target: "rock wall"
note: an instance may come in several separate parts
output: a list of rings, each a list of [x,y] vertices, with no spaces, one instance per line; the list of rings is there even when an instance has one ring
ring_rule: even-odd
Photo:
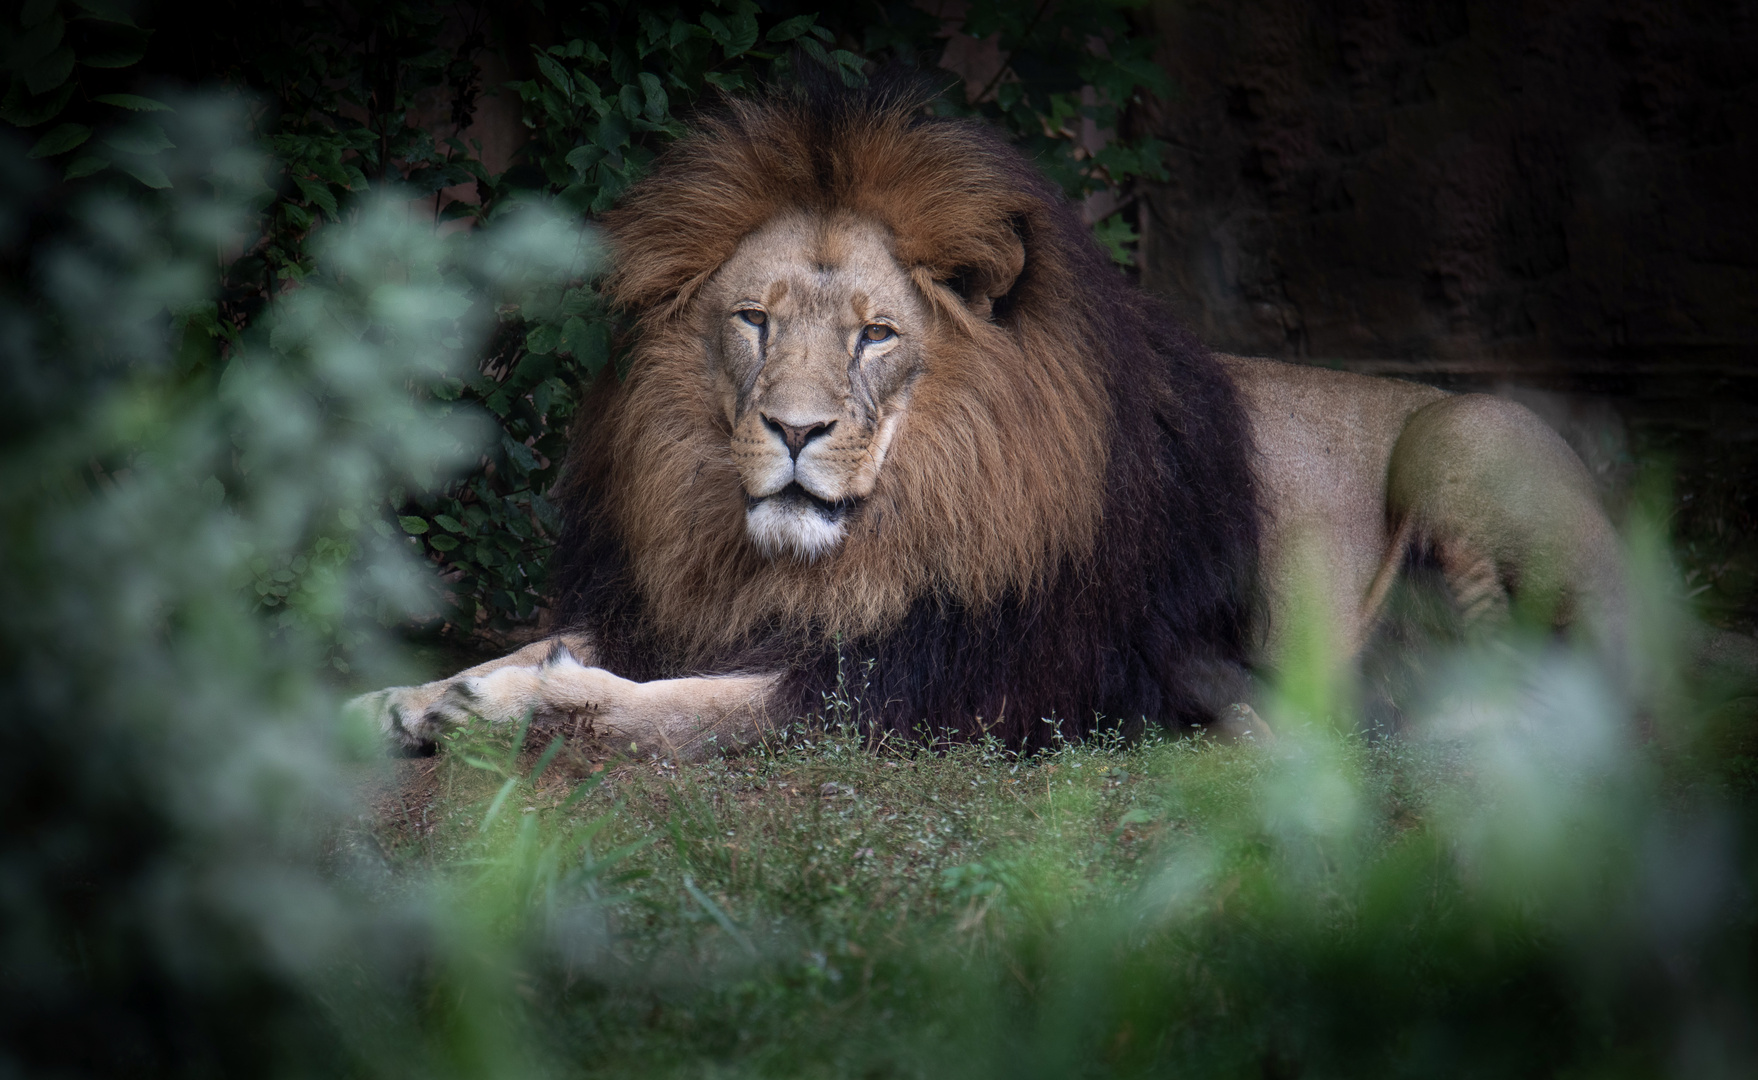
[[[1175,99],[1141,106],[1133,121],[1167,142],[1171,181],[1142,192],[1143,282],[1169,295],[1196,331],[1215,347],[1285,356],[1543,358],[1641,356],[1707,350],[1751,357],[1758,348],[1758,3],[1645,0],[1408,0],[1240,0],[1165,4],[1154,12],[1163,63],[1181,89]]]

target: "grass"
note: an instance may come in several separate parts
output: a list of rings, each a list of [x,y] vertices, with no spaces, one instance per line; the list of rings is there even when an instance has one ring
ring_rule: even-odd
[[[1073,746],[1022,761],[991,742],[938,753],[873,752],[851,731],[795,731],[741,756],[679,767],[663,762],[597,762],[559,754],[539,776],[521,781],[486,835],[481,826],[509,774],[531,778],[541,755],[515,751],[516,732],[467,729],[454,736],[451,753],[402,768],[425,778],[428,826],[391,814],[377,839],[403,868],[470,865],[485,848],[507,849],[526,820],[546,835],[590,828],[603,920],[593,931],[596,986],[551,1020],[556,1044],[589,1031],[597,1062],[588,1072],[693,1075],[705,1061],[767,1073],[841,1074],[887,1063],[912,1075],[960,1048],[954,1017],[986,1006],[964,979],[1020,931],[1046,934],[1092,905],[1102,905],[1139,888],[1167,837],[1205,828],[1204,815],[1246,798],[1263,756],[1250,747],[1221,747],[1199,741]]]
[[[556,1075],[751,1076],[1404,1075],[1581,1071],[1582,1075],[1652,1075],[1675,1071],[1674,1029],[1706,990],[1749,992],[1744,968],[1724,959],[1752,954],[1751,918],[1729,898],[1754,884],[1750,861],[1728,853],[1719,884],[1650,860],[1653,848],[1695,844],[1744,812],[1738,765],[1665,777],[1662,746],[1592,761],[1545,759],[1555,742],[1526,743],[1519,762],[1461,738],[1365,738],[1299,724],[1272,750],[1196,739],[1100,740],[1022,759],[991,742],[939,751],[867,745],[851,727],[799,726],[742,755],[693,765],[617,759],[606,747],[553,741],[556,731],[464,728],[438,758],[399,763],[371,837],[386,891],[438,878],[449,883],[478,951],[499,956],[531,1072]],[[1714,918],[1663,934],[1640,912],[1663,900],[1715,911]],[[1681,978],[1656,967],[1684,956],[1709,965]],[[1708,1038],[1711,1065],[1738,1051]]]
[[[1207,803],[1243,795],[1262,759],[1254,749],[1194,740],[1142,744],[1094,743],[1022,759],[992,741],[935,752],[873,752],[853,730],[814,731],[801,726],[742,755],[679,767],[668,761],[616,762],[570,752],[520,787],[519,814],[553,814],[584,783],[590,788],[567,812],[576,820],[607,818],[596,843],[609,848],[643,845],[625,861],[644,875],[618,908],[620,919],[659,942],[726,936],[718,911],[760,937],[809,927],[815,944],[891,933],[922,920],[947,919],[976,926],[1015,874],[1031,872],[1072,901],[1129,887],[1164,830],[1195,827]],[[416,800],[427,796],[425,828],[398,807],[385,818],[378,838],[396,862],[435,865],[466,857],[480,838],[483,817],[506,774],[531,775],[541,754],[523,749],[506,773],[480,765],[509,759],[517,732],[469,727],[453,735],[450,753],[402,766]],[[1203,792],[1182,810],[1166,786],[1175,775]],[[714,900],[711,908],[691,896],[691,888]]]

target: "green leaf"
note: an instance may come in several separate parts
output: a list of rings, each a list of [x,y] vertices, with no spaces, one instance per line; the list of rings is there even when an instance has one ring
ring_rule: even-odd
[[[508,455],[523,471],[528,472],[535,470],[539,467],[538,461],[531,449],[522,442],[503,434],[502,443],[504,449]]]
[[[121,69],[134,66],[145,56],[144,48],[119,48],[110,50],[94,52],[81,57],[79,61],[83,66],[102,69]]]
[[[541,495],[533,494],[531,502],[532,509],[541,524],[552,536],[557,534],[561,531],[562,525],[560,513],[555,506]]]
[[[1149,55],[1137,56],[1119,56],[1115,60],[1116,65],[1156,96],[1165,97],[1171,94],[1174,84],[1166,72]]]
[[[863,70],[863,61],[859,56],[847,50],[838,49],[829,54],[837,66],[837,70],[845,85],[851,88],[858,88],[866,85],[867,80]]]
[[[429,528],[428,523],[419,516],[399,515],[398,521],[404,532],[413,535],[419,535],[428,532]]]
[[[1134,265],[1134,253],[1126,246],[1136,242],[1140,237],[1118,212],[1093,225],[1093,236],[1108,253],[1114,263],[1123,266]]]
[[[433,521],[449,532],[462,534],[467,531],[465,526],[455,518],[445,514],[436,514]]]
[[[110,165],[109,159],[101,156],[88,154],[76,158],[70,162],[64,174],[64,180],[71,180],[94,174],[106,168]]]
[[[805,37],[799,40],[799,48],[808,56],[827,68],[835,68],[835,63],[821,44],[811,37]]]
[[[581,71],[574,71],[574,81],[596,113],[601,116],[608,110],[609,106],[603,99],[602,92],[597,83]]]
[[[34,127],[54,118],[64,108],[77,87],[77,83],[69,82],[51,95],[32,97],[26,93],[22,82],[15,81],[0,104],[0,119],[22,128]]]
[[[480,832],[486,833],[497,818],[506,800],[519,782],[519,777],[513,776],[506,780],[491,801],[479,829]]]
[[[528,351],[540,354],[547,354],[553,352],[557,346],[560,335],[558,329],[552,324],[542,324],[531,330],[526,339],[526,347]]]
[[[106,144],[127,153],[149,156],[175,147],[159,126],[151,121],[140,120],[131,122],[129,126],[107,134],[103,139]]]
[[[640,116],[644,103],[644,95],[638,85],[632,83],[623,85],[619,93],[619,102],[622,115],[631,121]]]
[[[64,123],[52,129],[36,142],[26,156],[34,159],[54,156],[72,149],[86,142],[91,134],[91,129],[83,125],[72,123]]]
[[[641,47],[641,55],[646,56],[659,44],[669,40],[670,29],[666,22],[651,11],[644,8],[639,11],[638,17],[647,40]]]
[[[613,153],[629,141],[631,130],[629,123],[620,112],[611,112],[596,126],[593,136],[593,142],[608,153]]]
[[[314,222],[311,214],[302,208],[290,202],[282,202],[278,208],[278,212],[283,215],[296,231],[304,231]]]
[[[449,536],[437,534],[427,538],[427,544],[437,551],[446,552],[456,549],[459,545],[459,541]]]
[[[162,190],[171,187],[171,181],[160,166],[151,161],[136,159],[125,159],[114,162],[117,167],[147,187],[156,190]]]
[[[74,65],[74,52],[69,48],[63,46],[24,70],[25,83],[32,95],[40,95],[62,85],[71,73]]]
[[[318,207],[334,219],[338,213],[338,202],[326,183],[296,176],[292,178],[307,202]]]
[[[645,97],[644,113],[649,120],[656,123],[660,121],[666,116],[669,109],[669,101],[660,79],[651,73],[643,71],[639,75],[639,81]]]
[[[608,361],[610,352],[610,328],[606,322],[597,320],[590,321],[576,317],[565,322],[560,344],[561,349],[569,354],[585,368],[588,375],[596,375]]]
[[[136,111],[150,112],[155,111],[174,111],[170,105],[157,100],[134,94],[119,93],[100,95],[92,100]]]
[[[568,102],[572,103],[574,95],[574,85],[567,73],[556,61],[540,52],[536,56],[537,64],[542,72],[562,93]]]
[[[766,40],[777,43],[791,41],[810,30],[816,21],[817,12],[788,18],[778,23],[770,29],[766,35]]]
[[[724,45],[732,40],[732,33],[723,21],[717,16],[711,12],[702,14],[701,22],[715,41]]]
[[[560,310],[565,315],[580,315],[602,311],[602,301],[597,292],[589,287],[576,287],[564,291],[561,297]]]
[[[755,16],[749,13],[741,13],[731,17],[728,21],[728,28],[730,32],[730,38],[725,45],[726,56],[729,60],[748,51],[758,42],[759,28]]]
[[[594,145],[581,145],[568,152],[564,160],[566,164],[578,172],[583,174],[605,156],[606,151],[602,147]]]

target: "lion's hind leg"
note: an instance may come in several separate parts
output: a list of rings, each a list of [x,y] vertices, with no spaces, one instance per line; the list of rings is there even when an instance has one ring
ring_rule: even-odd
[[[1618,667],[1624,631],[1625,579],[1621,542],[1601,506],[1590,475],[1562,438],[1522,405],[1483,395],[1459,395],[1432,403],[1413,414],[1394,448],[1388,476],[1388,511],[1437,562],[1467,633],[1505,623],[1514,612],[1547,623],[1561,632],[1584,635]]]

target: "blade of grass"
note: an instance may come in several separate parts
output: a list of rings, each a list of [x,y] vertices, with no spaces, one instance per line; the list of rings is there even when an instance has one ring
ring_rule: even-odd
[[[719,906],[696,886],[690,876],[686,875],[683,879],[683,886],[689,894],[741,948],[754,958],[758,954],[754,945]]]

